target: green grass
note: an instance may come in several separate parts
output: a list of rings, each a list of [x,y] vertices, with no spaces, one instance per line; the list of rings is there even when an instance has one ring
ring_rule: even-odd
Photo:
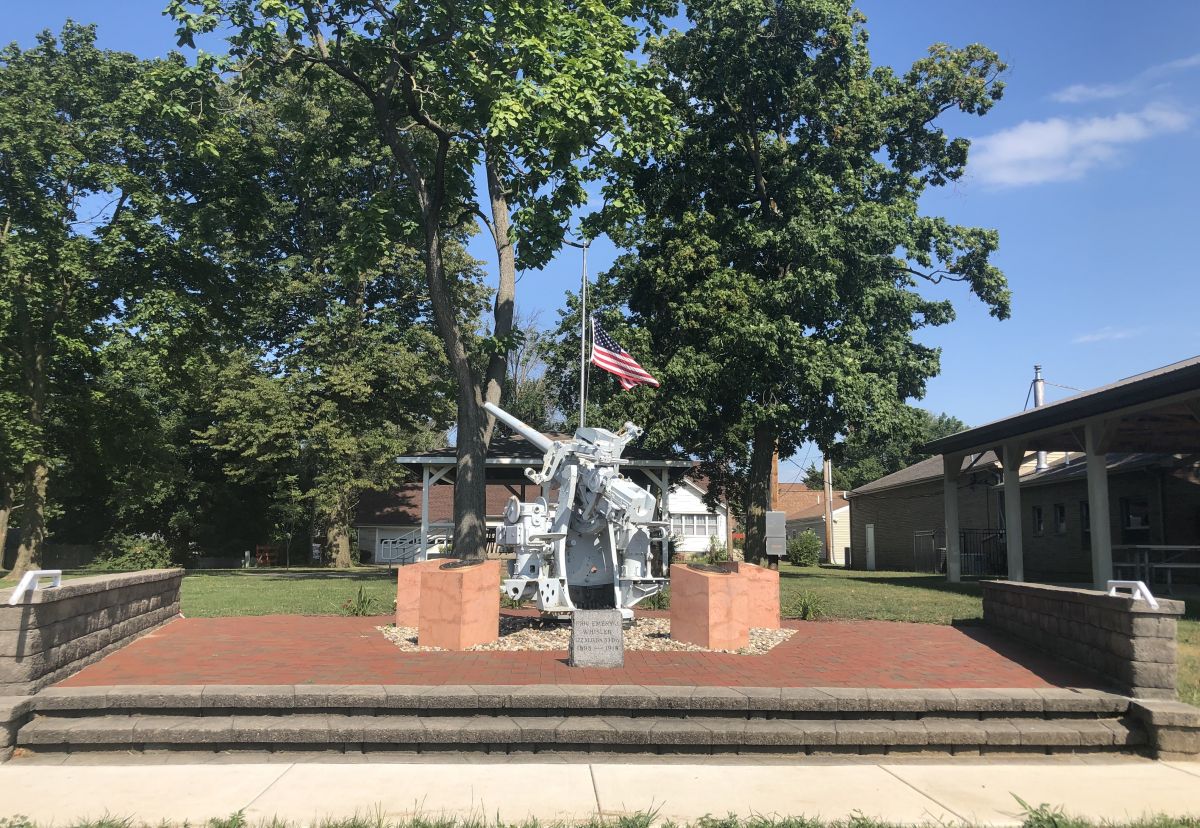
[[[334,571],[327,569],[275,569],[213,570],[191,573],[182,580],[181,610],[186,617],[210,617],[277,614],[326,615],[342,614],[345,601],[356,601],[361,586],[364,598],[374,599],[373,606],[378,613],[387,615],[393,608],[395,596],[395,574],[386,570],[365,568],[346,571]]]
[[[863,619],[947,624],[957,621],[978,620],[982,618],[981,590],[976,583],[948,584],[943,576],[898,572],[868,572],[818,567],[797,567],[785,563],[780,566],[781,586],[781,610],[785,617],[800,616],[799,607],[805,595],[819,603],[822,617],[833,619]]]

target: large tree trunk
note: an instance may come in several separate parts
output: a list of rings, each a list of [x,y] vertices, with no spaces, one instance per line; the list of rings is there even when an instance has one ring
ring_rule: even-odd
[[[39,458],[25,465],[24,488],[25,495],[20,544],[18,548],[12,576],[19,577],[29,570],[40,568],[42,550],[46,534],[45,510],[48,479],[48,465],[44,459]]]
[[[331,517],[326,527],[326,550],[330,557],[333,566],[337,568],[349,568],[352,564],[350,541],[350,531],[349,526],[344,518],[338,516]]]
[[[512,332],[515,309],[515,287],[516,279],[515,250],[511,237],[510,219],[506,193],[493,154],[489,151],[485,156],[485,160],[492,224],[499,274],[498,288],[495,296],[493,316],[494,323],[493,335],[498,338],[508,337]],[[485,375],[484,399],[494,404],[499,404],[509,354],[496,351],[490,358]],[[489,415],[486,419],[485,430],[485,442],[490,442],[495,419]]]
[[[28,570],[40,568],[43,546],[47,533],[45,514],[49,472],[43,441],[50,344],[39,340],[29,312],[26,295],[18,294],[17,318],[22,348],[22,367],[28,424],[37,442],[36,456],[24,464],[23,486],[24,498],[21,537],[12,574],[18,578]]]
[[[454,490],[454,520],[453,549],[457,558],[480,560],[485,556],[485,506],[484,464],[487,443],[486,424],[480,381],[470,365],[454,306],[447,288],[441,246],[440,229],[436,220],[426,222],[426,274],[435,318],[457,386],[457,454]]]
[[[13,506],[15,495],[12,485],[5,481],[0,481],[0,569],[3,569],[11,513]]]
[[[758,424],[754,431],[745,514],[746,533],[744,550],[746,562],[760,564],[767,564],[765,537],[765,515],[772,507],[772,476],[776,446],[776,435],[773,427],[768,424]]]

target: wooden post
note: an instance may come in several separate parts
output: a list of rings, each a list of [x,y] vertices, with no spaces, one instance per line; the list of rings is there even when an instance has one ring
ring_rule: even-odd
[[[1091,539],[1091,558],[1094,589],[1103,590],[1112,576],[1112,557],[1110,512],[1106,457],[1102,442],[1104,431],[1102,422],[1090,422],[1085,425],[1085,453]]]
[[[831,462],[827,457],[823,463],[823,475],[825,507],[824,512],[826,559],[828,563],[833,563],[833,536],[832,513],[832,467]]]
[[[943,455],[944,518],[945,528],[946,558],[947,580],[952,583],[961,582],[961,556],[958,483],[962,462],[962,455]]]

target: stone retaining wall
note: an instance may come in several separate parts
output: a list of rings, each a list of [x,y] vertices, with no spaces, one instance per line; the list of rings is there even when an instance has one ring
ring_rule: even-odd
[[[59,588],[26,593],[14,607],[7,604],[13,589],[0,590],[0,696],[18,696],[31,694],[70,675],[178,615],[183,569],[161,569],[81,578],[63,582]]]
[[[1147,602],[1125,597],[1114,597],[1100,591],[1005,581],[986,581],[982,583],[984,621],[1037,648],[1092,671],[1128,694],[1140,698],[1172,699],[1176,697],[1177,668],[1176,659],[1177,618],[1185,612],[1183,602],[1158,597],[1159,609],[1152,609]]]

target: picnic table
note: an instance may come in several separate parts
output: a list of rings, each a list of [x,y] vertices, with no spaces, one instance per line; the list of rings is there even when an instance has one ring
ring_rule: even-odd
[[[1144,544],[1114,546],[1114,575],[1120,570],[1132,570],[1135,580],[1140,580],[1150,585],[1155,582],[1155,573],[1160,572],[1164,574],[1168,592],[1173,591],[1173,575],[1175,571],[1200,570],[1200,546],[1190,545]],[[1117,559],[1120,552],[1121,559]]]

